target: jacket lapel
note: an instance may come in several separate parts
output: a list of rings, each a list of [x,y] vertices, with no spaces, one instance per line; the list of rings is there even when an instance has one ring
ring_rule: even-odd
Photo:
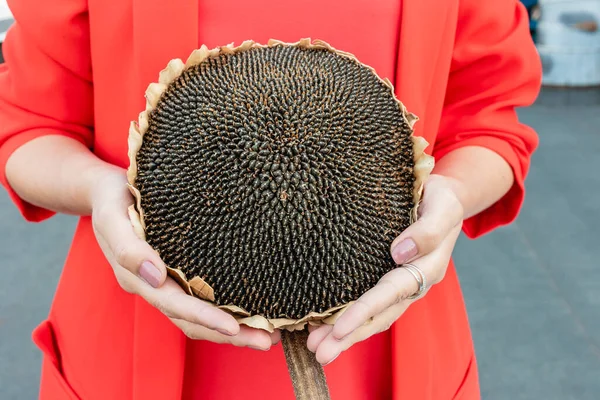
[[[190,53],[198,47],[198,2],[194,0],[133,0],[133,44],[136,73],[136,93],[144,93],[149,83],[157,81],[159,73],[172,58],[180,58],[185,61]],[[179,329],[162,314],[140,298],[136,298],[133,369],[133,400],[159,399],[174,400],[181,398],[185,360],[185,347],[186,339]]]
[[[134,49],[139,75],[140,87],[145,90],[149,83],[157,81],[159,73],[172,58],[181,58],[184,62],[191,52],[198,47],[198,0],[133,0],[133,11]]]
[[[415,135],[424,136],[431,144],[434,140],[439,120],[439,114],[442,104],[438,104],[443,100],[447,73],[454,41],[454,30],[458,8],[458,0],[402,0],[402,11],[400,28],[398,57],[395,80],[396,84],[396,94],[409,110],[420,118],[415,127]],[[427,152],[429,153],[433,147],[429,146]]]
[[[453,47],[458,8],[458,0],[402,0],[402,10],[398,55],[395,82],[396,95],[404,103],[408,110],[418,116],[419,120],[415,125],[415,135],[424,137],[431,144],[425,151],[431,154],[439,123]],[[392,399],[415,398],[425,400],[433,400],[431,364],[436,355],[435,350],[425,345],[426,341],[421,333],[416,331],[401,318],[391,327],[392,343]],[[427,326],[430,315],[427,296],[412,305],[407,312],[413,314],[410,320],[423,319],[421,326]]]

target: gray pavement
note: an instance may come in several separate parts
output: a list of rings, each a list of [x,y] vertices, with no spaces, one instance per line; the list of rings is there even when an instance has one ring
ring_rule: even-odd
[[[575,91],[559,94],[545,91],[534,106],[520,111],[521,120],[535,127],[541,138],[540,148],[534,157],[524,209],[517,222],[475,241],[461,237],[455,255],[471,321],[479,364],[483,398],[487,400],[521,399],[570,400],[600,400],[600,179],[600,91]],[[31,342],[31,331],[46,315],[76,222],[72,217],[58,216],[42,224],[25,224],[4,192],[0,190],[0,269],[0,399],[36,399],[40,354]]]
[[[575,400],[600,399],[600,185],[600,129],[600,91],[579,90],[566,93],[548,90],[543,92],[534,106],[520,111],[521,120],[535,128],[540,136],[540,147],[533,159],[523,211],[516,223],[475,241],[460,240],[455,257],[470,316],[480,369],[483,399],[520,399]]]

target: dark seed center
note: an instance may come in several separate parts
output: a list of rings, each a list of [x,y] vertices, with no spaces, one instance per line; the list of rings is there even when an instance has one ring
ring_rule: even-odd
[[[181,269],[189,279],[197,275],[213,287],[217,305],[231,304],[270,318],[300,318],[311,312],[320,312],[356,299],[395,266],[389,254],[390,241],[409,225],[414,180],[411,132],[390,92],[370,70],[353,61],[324,50],[311,50],[280,46],[254,49],[233,55],[223,55],[186,70],[167,90],[150,116],[149,127],[137,159],[139,171],[136,184],[141,192],[147,239],[169,266]]]

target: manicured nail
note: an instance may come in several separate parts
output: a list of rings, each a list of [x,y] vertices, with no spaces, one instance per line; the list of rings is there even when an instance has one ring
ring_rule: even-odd
[[[411,239],[405,239],[396,246],[392,251],[392,257],[397,264],[402,264],[406,262],[414,257],[418,254],[418,250],[415,242]]]
[[[226,330],[217,328],[216,330],[220,333],[227,336],[234,336],[234,334]]]
[[[152,263],[148,261],[144,261],[140,267],[139,274],[141,277],[143,279],[154,288],[158,288],[160,286],[161,274],[159,270]]]
[[[342,353],[338,353],[335,357],[325,364],[323,364],[323,367],[328,365],[332,363],[334,361],[335,361],[336,358],[338,358],[338,356]]]
[[[255,350],[264,351],[268,351],[269,349],[262,348],[257,346],[249,345],[248,347]]]

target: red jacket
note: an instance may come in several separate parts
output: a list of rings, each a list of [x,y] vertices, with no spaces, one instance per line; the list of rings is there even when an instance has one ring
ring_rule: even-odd
[[[182,0],[60,0],[49,2],[30,0],[8,0],[16,21],[4,44],[6,64],[0,66],[0,179],[26,220],[40,222],[54,214],[22,201],[9,186],[3,169],[11,152],[30,139],[49,134],[68,135],[88,145],[100,158],[127,168],[127,144],[128,124],[144,107],[143,92],[171,58],[185,58],[198,44],[198,2]],[[464,232],[473,239],[515,219],[524,197],[524,180],[538,139],[533,131],[518,122],[514,107],[530,105],[537,95],[541,81],[541,66],[529,34],[526,10],[517,0],[495,1],[463,0],[403,0],[395,81],[396,93],[409,110],[420,117],[415,132],[432,143],[428,151],[438,158],[458,147],[474,145],[487,147],[503,156],[513,168],[516,183],[507,195],[495,205],[464,223]],[[41,388],[42,399],[178,399],[181,393],[186,338],[166,317],[140,299],[121,290],[96,243],[88,216],[79,222],[49,315],[34,332],[34,339],[44,354]],[[445,278],[391,327],[393,398],[398,399],[442,400],[451,399],[478,399],[477,371],[467,318],[454,266],[450,265]],[[324,24],[335,16],[319,14],[316,9],[313,18],[322,18]],[[274,390],[289,382],[274,382]]]

